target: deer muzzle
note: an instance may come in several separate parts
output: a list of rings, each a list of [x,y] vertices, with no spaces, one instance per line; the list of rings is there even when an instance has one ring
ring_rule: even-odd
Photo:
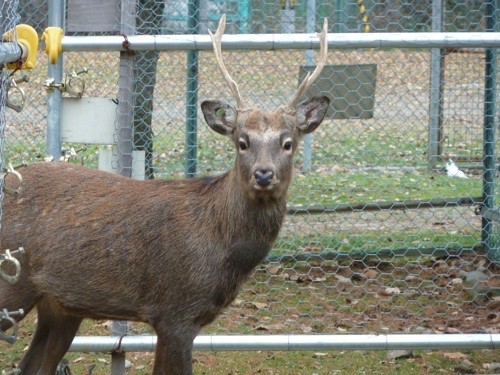
[[[271,185],[274,176],[274,172],[272,170],[260,169],[255,171],[254,175],[256,183],[261,187],[267,188],[267,187]]]

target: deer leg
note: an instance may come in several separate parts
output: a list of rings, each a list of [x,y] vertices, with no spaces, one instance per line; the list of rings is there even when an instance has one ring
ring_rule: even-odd
[[[188,329],[184,331],[178,328],[164,327],[155,327],[156,332],[158,337],[154,364],[153,375],[192,375],[192,349],[193,341],[196,336],[197,332],[192,332]],[[168,328],[172,328],[171,332]]]
[[[20,367],[22,375],[32,375],[55,374],[58,363],[63,359],[64,355],[69,348],[83,318],[68,315],[62,307],[58,303],[44,299],[38,303],[37,307],[38,313],[38,321],[36,331],[28,350],[20,363]]]

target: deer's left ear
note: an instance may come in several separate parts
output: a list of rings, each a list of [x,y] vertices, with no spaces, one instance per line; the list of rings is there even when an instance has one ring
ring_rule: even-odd
[[[298,105],[296,111],[296,115],[297,127],[303,134],[307,134],[313,132],[321,123],[328,109],[330,103],[330,99],[324,95],[319,97],[314,97]]]

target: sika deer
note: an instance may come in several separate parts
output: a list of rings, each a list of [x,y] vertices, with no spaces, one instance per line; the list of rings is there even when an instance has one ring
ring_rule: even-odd
[[[306,78],[289,105],[270,113],[254,108],[246,108],[234,81],[229,75],[222,60],[221,39],[226,23],[223,15],[216,34],[211,34],[218,63],[237,101],[237,108],[219,101],[204,101],[201,106],[207,124],[215,131],[230,138],[236,147],[235,167],[220,177],[165,181],[138,181],[99,171],[64,163],[38,163],[22,169],[23,189],[17,199],[7,195],[4,204],[4,220],[1,239],[3,248],[25,247],[25,254],[17,256],[22,264],[22,273],[18,284],[0,283],[0,307],[10,310],[38,308],[38,323],[34,337],[20,364],[23,375],[52,375],[70,345],[83,318],[129,320],[150,323],[158,337],[153,374],[192,374],[192,343],[201,328],[212,321],[236,296],[241,284],[258,263],[263,260],[278,235],[286,210],[286,197],[292,174],[292,160],[302,135],[314,131],[321,122],[329,104],[327,97],[315,97],[297,106],[299,99],[324,66],[327,54],[326,23],[320,36],[321,46],[320,62],[312,76]]]

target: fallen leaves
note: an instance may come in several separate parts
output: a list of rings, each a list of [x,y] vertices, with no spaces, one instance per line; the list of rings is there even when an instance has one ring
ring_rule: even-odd
[[[263,309],[267,309],[268,307],[267,303],[257,302],[251,302],[251,304],[254,308],[258,310]]]
[[[413,354],[411,350],[389,350],[387,354],[387,359],[390,361],[401,359],[405,359],[410,358],[414,355]]]
[[[378,294],[380,296],[385,296],[383,297],[390,296],[396,294],[401,294],[401,290],[397,287],[388,287],[384,289],[379,291]]]
[[[286,325],[281,323],[275,323],[277,324],[260,325],[255,328],[258,331],[278,331],[282,330],[286,328]]]
[[[301,325],[300,328],[302,332],[308,334],[306,333],[311,333],[313,330],[313,328],[309,326],[305,325]]]
[[[468,358],[468,355],[460,352],[446,352],[442,354],[445,357],[452,360],[459,360]]]
[[[375,279],[378,277],[379,273],[379,272],[374,269],[368,268],[367,268],[363,270],[363,275],[368,279]]]
[[[493,371],[500,370],[500,362],[496,363],[484,363],[482,367],[486,370],[491,371]]]

